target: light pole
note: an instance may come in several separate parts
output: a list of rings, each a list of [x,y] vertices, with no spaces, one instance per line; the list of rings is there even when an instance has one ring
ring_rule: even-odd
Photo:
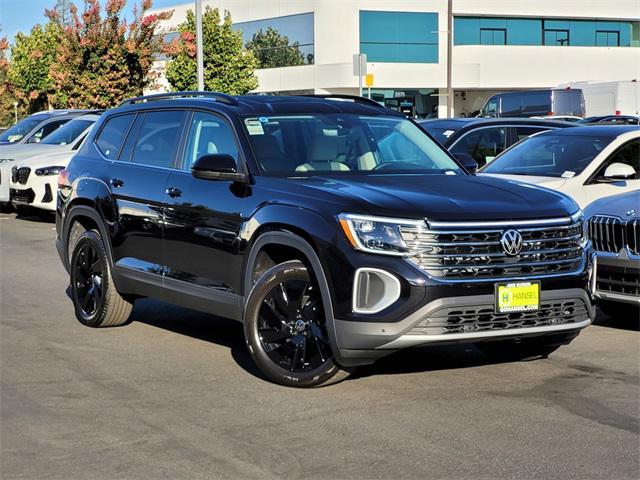
[[[196,41],[197,75],[198,91],[204,91],[204,76],[203,53],[202,23],[202,0],[196,0],[195,3],[196,31]]]
[[[15,122],[13,123],[17,123],[18,121],[18,114],[17,110],[18,102],[16,101],[14,103],[13,101],[14,111]]]

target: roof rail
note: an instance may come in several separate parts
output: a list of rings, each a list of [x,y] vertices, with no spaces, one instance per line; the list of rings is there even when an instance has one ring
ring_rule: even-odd
[[[326,99],[349,100],[353,101],[354,103],[358,103],[366,105],[373,106],[380,108],[386,108],[375,101],[371,99],[364,97],[354,95],[340,94],[312,94],[308,95],[301,95],[307,97],[314,97]]]
[[[216,101],[228,105],[237,106],[239,103],[236,98],[227,94],[217,92],[201,91],[185,91],[181,92],[170,92],[136,97],[125,100],[119,104],[119,107],[128,104],[145,103],[143,102],[162,100],[176,98],[201,97],[214,99]]]

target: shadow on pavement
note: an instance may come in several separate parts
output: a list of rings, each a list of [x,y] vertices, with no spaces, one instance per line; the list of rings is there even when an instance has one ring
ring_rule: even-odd
[[[612,318],[600,310],[598,309],[594,325],[610,328],[633,331],[640,331],[640,317],[636,315],[634,317],[633,311],[630,311],[628,316]]]

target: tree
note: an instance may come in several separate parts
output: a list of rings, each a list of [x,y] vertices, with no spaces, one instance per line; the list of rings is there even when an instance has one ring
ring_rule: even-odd
[[[9,81],[13,87],[17,97],[26,103],[30,113],[47,108],[49,104],[49,100],[54,88],[54,83],[50,73],[50,68],[56,56],[56,51],[60,40],[61,30],[59,26],[50,22],[44,26],[38,25],[33,27],[29,35],[19,32],[15,35],[15,42],[11,50],[11,60],[8,72]]]
[[[231,16],[226,11],[222,22],[218,8],[206,7],[202,19],[203,37],[204,84],[206,90],[217,91],[235,95],[244,94],[256,88],[258,84],[254,71],[257,66],[256,57],[244,48],[241,33],[233,30]],[[188,11],[186,21],[179,25],[178,30],[181,35],[165,46],[164,52],[169,58],[166,70],[166,78],[174,90],[197,90],[197,76],[195,30],[195,16],[193,11]]]
[[[58,108],[108,108],[116,105],[125,98],[141,95],[144,88],[152,84],[155,79],[152,67],[154,55],[160,51],[161,41],[154,36],[159,22],[170,17],[173,12],[165,12],[155,15],[146,15],[152,4],[152,0],[143,0],[140,9],[134,8],[134,17],[131,23],[127,23],[123,14],[126,0],[107,0],[104,19],[98,0],[86,0],[83,12],[79,15],[75,5],[70,7],[72,23],[63,30],[55,61],[49,70],[55,87],[51,102]],[[49,15],[52,23],[56,23],[58,14],[55,10]]]
[[[260,30],[254,34],[251,41],[246,44],[246,48],[254,53],[257,59],[260,68],[268,68],[288,66],[295,66],[305,64],[305,55],[301,52],[299,42],[289,43],[289,38],[281,34],[271,26],[266,31]]]
[[[73,21],[72,8],[74,7],[73,3],[69,0],[56,0],[56,6],[51,10],[45,9],[45,13],[50,19],[58,24],[63,27],[68,27],[73,25]]]
[[[12,86],[9,80],[9,62],[6,56],[9,46],[6,35],[5,37],[0,37],[0,127],[5,127],[11,125],[14,121],[14,103],[16,100]]]

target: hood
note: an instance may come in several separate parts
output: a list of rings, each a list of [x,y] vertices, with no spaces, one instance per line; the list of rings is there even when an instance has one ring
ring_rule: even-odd
[[[591,203],[585,210],[585,217],[588,218],[594,215],[609,215],[618,217],[624,220],[628,220],[636,218],[640,218],[640,190],[636,190],[629,192],[620,194],[599,199]]]
[[[0,160],[8,159],[16,161],[21,160],[44,153],[49,153],[63,151],[68,151],[73,145],[59,145],[37,144],[21,144],[19,145],[10,145],[0,149]]]
[[[344,212],[359,213],[400,218],[425,218],[433,220],[465,221],[480,220],[513,220],[567,216],[577,211],[578,207],[574,201],[565,195],[539,186],[486,176],[481,177],[464,175],[342,175],[338,176],[293,178],[279,181],[279,189],[286,191],[286,195],[297,194],[311,200],[316,209],[342,209],[331,213],[336,214]]]
[[[15,162],[11,162],[10,165],[19,167],[24,166],[32,167],[32,169],[37,168],[53,166],[62,166],[66,167],[69,163],[71,159],[77,152],[76,150],[72,151],[62,151],[64,152],[55,151],[28,157],[22,160],[18,160]]]
[[[562,190],[568,179],[563,178],[544,176],[515,175],[501,174],[488,174],[480,174],[480,176],[489,176],[521,182],[539,185],[556,190]]]

